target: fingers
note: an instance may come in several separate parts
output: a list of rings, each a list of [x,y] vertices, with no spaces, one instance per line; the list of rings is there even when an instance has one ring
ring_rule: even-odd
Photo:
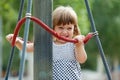
[[[84,42],[85,36],[83,35],[77,35],[79,36],[75,36],[75,38],[73,38],[78,40],[78,43],[75,43],[76,48],[77,47],[84,46]]]
[[[6,38],[10,43],[12,41],[13,35],[14,34],[8,34],[6,37]]]
[[[86,38],[85,37],[84,35],[79,35],[77,36],[76,36],[73,38],[78,40],[78,42],[84,42],[82,41]]]

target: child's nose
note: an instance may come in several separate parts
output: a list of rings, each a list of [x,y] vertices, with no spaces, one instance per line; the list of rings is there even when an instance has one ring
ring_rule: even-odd
[[[63,33],[67,33],[67,30],[65,29],[64,28]]]

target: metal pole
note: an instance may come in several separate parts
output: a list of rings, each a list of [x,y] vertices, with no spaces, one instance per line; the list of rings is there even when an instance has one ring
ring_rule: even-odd
[[[40,25],[34,24],[35,28],[34,26],[34,38],[35,36],[34,41],[34,80],[52,80],[52,36],[41,27],[38,26]],[[46,24],[52,28],[52,0],[34,0],[33,8],[34,16],[35,16],[41,19]]]
[[[0,80],[1,80],[2,74],[2,18],[0,16]]]
[[[101,57],[106,71],[108,78],[108,80],[112,80],[111,73],[110,75],[110,70],[105,57],[104,52],[102,48],[102,46],[98,35],[95,36],[95,37],[98,48],[100,52]],[[85,2],[88,13],[90,20],[93,33],[94,32],[96,32],[96,29],[93,17],[91,11],[89,7],[88,1],[86,0],[85,1]]]
[[[14,54],[15,46],[13,46],[11,50],[9,59],[7,68],[6,73],[5,80],[8,80],[8,78],[10,70],[11,67]],[[21,0],[20,5],[19,13],[18,17],[18,21],[21,19],[23,10],[24,4],[24,0]]]
[[[28,0],[27,10],[26,15],[27,19],[26,20],[24,32],[24,40],[22,52],[22,56],[20,64],[20,68],[19,75],[19,80],[22,80],[24,71],[25,61],[25,55],[26,49],[26,45],[28,38],[29,30],[30,24],[30,20],[29,16],[31,16],[32,2],[32,0]]]

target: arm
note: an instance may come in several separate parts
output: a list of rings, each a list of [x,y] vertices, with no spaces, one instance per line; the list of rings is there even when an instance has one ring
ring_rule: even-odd
[[[75,44],[75,56],[78,62],[83,63],[87,60],[87,56],[86,52],[84,48],[84,44],[83,41],[85,37],[81,35],[79,35],[74,38],[78,40],[78,43]]]
[[[22,50],[24,41],[19,37],[16,38],[15,46],[20,50]],[[29,52],[33,52],[34,50],[34,44],[32,42],[28,42],[26,45],[26,51]],[[13,34],[8,34],[6,37],[7,40],[11,43],[12,42]]]

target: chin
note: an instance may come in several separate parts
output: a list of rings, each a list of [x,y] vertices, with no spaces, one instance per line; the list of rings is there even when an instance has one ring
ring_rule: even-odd
[[[59,42],[64,44],[65,43],[67,42],[63,40],[60,40]]]
[[[57,40],[56,42],[60,44],[63,44],[68,43],[66,41],[62,40]]]
[[[67,43],[67,41],[61,40],[59,39],[55,40],[59,43],[63,44]],[[65,37],[71,39],[73,38]]]

